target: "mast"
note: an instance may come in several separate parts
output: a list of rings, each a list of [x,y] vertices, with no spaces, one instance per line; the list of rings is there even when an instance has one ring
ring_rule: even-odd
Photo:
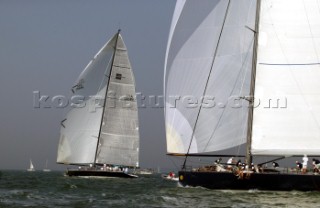
[[[257,0],[256,11],[255,30],[253,31],[254,33],[254,41],[253,52],[252,71],[251,75],[250,92],[249,99],[247,99],[249,102],[249,107],[248,120],[247,137],[246,156],[246,163],[250,166],[252,162],[251,148],[252,142],[252,133],[253,115],[254,101],[255,81],[256,75],[257,55],[258,42],[259,26],[260,12],[261,4],[261,0]]]
[[[103,119],[105,111],[106,102],[107,98],[109,85],[110,83],[111,75],[113,67],[113,65],[117,49],[117,45],[119,36],[121,30],[119,29],[116,35],[117,35],[117,37],[115,43],[114,49],[114,53],[112,58],[111,67],[109,71],[108,78],[108,82],[106,88],[104,101],[103,106],[102,115],[99,129],[99,133],[97,141],[96,149],[95,154],[93,165],[94,166],[96,166],[96,161],[98,150],[98,148],[100,140],[101,132],[101,128],[103,123]]]

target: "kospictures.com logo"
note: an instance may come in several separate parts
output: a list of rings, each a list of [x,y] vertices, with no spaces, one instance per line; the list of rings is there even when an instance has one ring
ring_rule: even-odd
[[[189,109],[198,108],[237,108],[250,107],[256,108],[260,107],[267,108],[287,108],[288,102],[286,97],[277,97],[260,99],[247,96],[230,96],[222,101],[214,96],[203,96],[199,97],[191,95],[186,95],[182,96],[176,95],[168,95],[165,100],[163,95],[149,95],[147,96],[141,93],[137,93],[134,95],[117,95],[114,91],[109,91],[107,95],[106,107],[112,108],[116,107],[129,108],[135,107],[140,108],[163,108],[165,104],[169,108],[191,108]],[[75,95],[69,97],[62,95],[56,95],[52,96],[41,94],[40,91],[33,91],[33,108],[64,108],[68,107],[79,108],[89,107],[90,111],[94,111],[98,108],[103,107],[105,102],[104,96],[95,95],[91,96]]]

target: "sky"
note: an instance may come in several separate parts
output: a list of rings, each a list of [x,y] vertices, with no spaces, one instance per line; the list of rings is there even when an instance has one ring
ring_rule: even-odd
[[[35,92],[39,92],[40,96],[45,95],[49,96],[48,104],[55,106],[50,101],[56,95],[70,96],[70,90],[79,75],[88,63],[104,44],[121,28],[121,33],[128,49],[129,56],[136,80],[136,91],[148,96],[153,95],[157,96],[163,94],[163,77],[165,54],[171,21],[175,4],[175,0],[95,0],[91,1],[79,0],[58,1],[40,0],[17,1],[13,0],[1,1],[0,2],[0,137],[0,169],[27,169],[29,165],[29,159],[32,159],[36,169],[43,169],[48,159],[48,168],[55,170],[64,170],[66,166],[56,164],[57,149],[60,131],[60,122],[66,113],[63,108],[44,108],[42,104],[39,109],[35,107]],[[166,155],[166,149],[163,108],[149,106],[139,109],[140,131],[140,164],[142,168],[173,168],[177,167],[174,161]]]

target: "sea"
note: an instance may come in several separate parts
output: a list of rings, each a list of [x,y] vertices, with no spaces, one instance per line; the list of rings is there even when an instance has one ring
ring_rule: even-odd
[[[296,191],[282,192],[251,190],[245,191],[219,190],[209,190],[201,187],[193,188],[180,187],[177,182],[166,180],[162,178],[160,174],[142,175],[135,179],[107,178],[86,178],[66,177],[63,172],[48,172],[6,171],[1,171],[0,175],[0,208],[19,208],[23,207],[42,208],[46,208],[73,207],[78,208],[123,207],[177,207],[181,208],[192,207],[196,208],[217,207],[247,208],[264,207],[288,207],[311,208],[320,207],[320,192],[302,192]]]

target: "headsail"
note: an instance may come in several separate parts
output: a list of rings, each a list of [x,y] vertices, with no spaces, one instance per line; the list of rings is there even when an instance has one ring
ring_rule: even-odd
[[[320,14],[318,1],[296,0],[263,0],[261,3],[258,46],[258,58],[257,62],[255,96],[256,100],[260,98],[260,106],[254,109],[253,121],[252,154],[257,155],[300,155],[307,154],[320,155],[320,149],[320,45]],[[272,99],[270,108],[269,106],[269,99]],[[277,105],[277,99],[279,99],[279,105]]]
[[[114,52],[114,47],[117,36],[116,34],[112,39],[108,41],[89,63],[80,75],[72,90],[75,94],[84,98],[84,102],[77,106],[71,108],[66,117],[61,124],[60,140],[58,150],[57,162],[67,164],[83,164],[94,163],[94,160],[102,115],[102,108],[103,102],[102,98],[104,98],[108,79],[106,79],[111,68],[111,62]]]
[[[234,102],[241,102],[239,97],[248,95],[252,62],[252,54],[254,38],[254,32],[248,28],[254,28],[256,7],[254,0],[208,0],[199,2],[195,0],[178,0],[173,18],[167,50],[165,76],[165,113],[167,148],[168,153],[199,153],[217,151],[233,147],[245,143],[248,107],[245,106],[246,102],[242,102],[242,107],[234,106]],[[197,100],[196,104],[188,106],[188,102],[193,102]],[[204,105],[200,107],[201,99],[205,97],[203,101]]]
[[[128,56],[127,49],[120,34],[119,35],[117,42],[116,50],[111,73],[110,82],[108,88],[108,92],[101,130],[100,138],[98,148],[96,163],[117,164],[126,166],[137,167],[139,166],[139,132],[138,115],[135,88],[135,81]]]

